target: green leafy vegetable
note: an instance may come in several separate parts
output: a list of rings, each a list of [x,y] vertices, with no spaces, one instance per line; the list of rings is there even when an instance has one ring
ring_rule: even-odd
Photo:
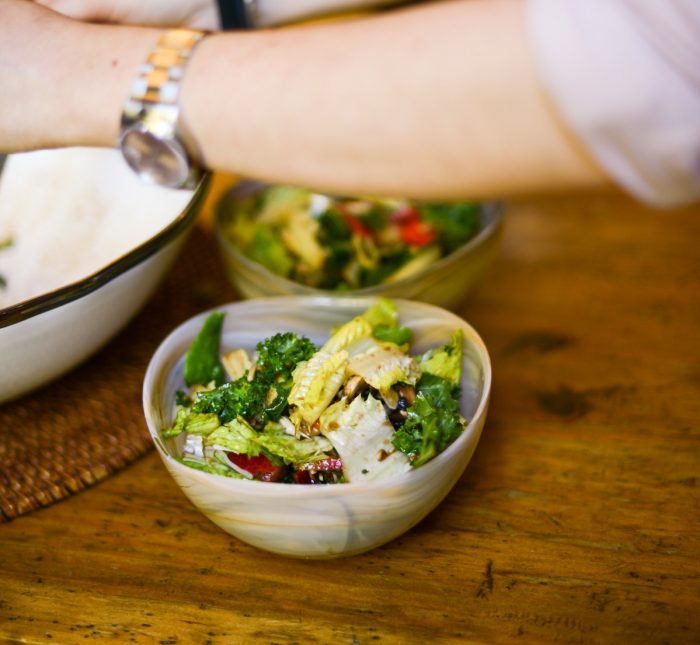
[[[270,383],[277,382],[285,382],[289,380],[294,369],[299,362],[307,360],[315,353],[316,347],[308,338],[299,336],[291,332],[277,334],[259,343],[256,347],[258,354],[257,363],[256,378],[263,378]]]
[[[454,250],[476,235],[479,231],[481,208],[477,203],[438,203],[438,204],[425,204],[422,209],[424,220],[432,225],[442,246],[449,252]]]
[[[287,276],[291,273],[293,266],[293,261],[284,244],[280,239],[278,234],[267,226],[260,224],[254,228],[247,251],[247,253],[251,259],[261,264],[278,275]]]
[[[186,456],[179,459],[182,464],[194,469],[209,473],[215,474],[238,479],[247,479],[244,476],[222,463],[212,460],[208,462],[203,461]]]
[[[196,400],[191,407],[192,413],[211,413],[216,414],[223,425],[239,417],[247,418],[257,416],[264,408],[269,385],[262,380],[256,379],[249,382],[245,376],[225,384],[213,390],[199,393]]]
[[[185,431],[192,434],[208,435],[217,429],[221,424],[217,415],[209,413],[195,413],[189,414],[185,408],[180,408],[177,413],[174,425],[170,428],[164,430],[162,434],[164,438],[171,438]]]
[[[264,454],[277,463],[282,462],[288,464],[292,464],[316,461],[327,458],[332,445],[325,437],[320,436],[312,437],[300,440],[293,436],[286,434],[282,426],[275,423],[268,423],[259,433],[242,419],[237,419],[221,427],[207,437],[205,443],[211,446],[217,446],[226,450],[253,457]]]
[[[463,334],[461,329],[457,329],[454,333],[451,341],[441,347],[426,352],[420,359],[420,365],[422,372],[432,374],[449,380],[454,385],[458,385],[460,381],[463,349]]]
[[[379,325],[373,329],[373,335],[377,340],[394,343],[398,345],[403,345],[410,342],[412,338],[412,329],[405,327],[393,327],[385,325]]]
[[[408,418],[401,428],[394,433],[393,442],[394,446],[411,458],[414,468],[424,464],[443,450],[460,435],[463,429],[463,420],[460,414],[458,402],[459,389],[446,379],[430,374],[424,374],[418,382],[416,400],[408,410]]]
[[[224,383],[225,377],[225,371],[219,359],[219,346],[224,314],[220,312],[214,312],[206,320],[202,328],[190,347],[185,358],[184,371],[184,379],[187,386],[201,385],[205,386],[213,381],[218,386]]]
[[[469,203],[420,203],[403,200],[363,197],[335,197],[288,186],[275,186],[262,189],[248,198],[224,201],[228,219],[223,229],[228,241],[253,260],[260,263],[278,275],[311,287],[332,290],[348,290],[368,287],[413,276],[429,268],[435,261],[451,252],[478,233],[481,224],[480,205]]]
[[[363,313],[362,318],[365,320],[374,328],[381,326],[384,327],[398,327],[398,312],[393,302],[387,298],[381,297],[377,299],[376,303],[371,306]]]
[[[311,357],[316,349],[310,340],[290,332],[273,335],[257,345],[258,361],[253,380],[249,381],[247,375],[218,387],[211,391],[199,393],[192,407],[193,412],[216,414],[223,425],[239,417],[249,419],[256,418],[258,424],[268,420],[278,420],[284,410],[287,395],[291,387],[292,373],[298,363]],[[274,389],[272,401],[267,400],[272,388]]]

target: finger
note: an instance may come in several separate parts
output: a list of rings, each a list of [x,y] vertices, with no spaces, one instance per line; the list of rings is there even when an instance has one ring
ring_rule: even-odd
[[[57,12],[72,18],[84,21],[97,22],[109,21],[111,15],[110,3],[100,2],[92,2],[85,0],[34,0],[39,4],[43,5]]]

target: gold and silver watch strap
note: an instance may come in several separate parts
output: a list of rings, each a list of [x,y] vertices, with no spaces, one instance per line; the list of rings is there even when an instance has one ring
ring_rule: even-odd
[[[180,111],[178,101],[181,83],[187,63],[194,49],[204,36],[204,32],[187,29],[171,29],[161,35],[155,47],[139,70],[138,74],[132,84],[129,96],[124,105],[122,114],[120,143],[125,156],[132,152],[127,145],[125,150],[125,136],[137,129],[164,143],[170,142],[181,147],[193,172],[197,172],[196,166],[192,162],[191,155],[188,151],[188,142],[182,140],[183,134],[178,128],[178,120]],[[140,175],[139,160],[126,158],[129,163]],[[156,183],[162,183],[156,178],[151,178]],[[133,154],[141,154],[138,150]]]

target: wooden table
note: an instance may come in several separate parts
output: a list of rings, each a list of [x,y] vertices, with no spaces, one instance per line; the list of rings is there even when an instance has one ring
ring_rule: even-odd
[[[175,485],[154,453],[96,486],[61,503],[0,526],[0,641],[14,643],[301,643],[451,643],[463,642],[700,643],[700,502],[698,493],[700,418],[700,209],[653,213],[621,197],[522,200],[511,206],[500,259],[477,296],[461,312],[481,333],[493,357],[494,381],[491,410],[478,451],[455,489],[431,516],[398,540],[365,555],[334,561],[297,561],[263,553],[225,534],[197,513]]]

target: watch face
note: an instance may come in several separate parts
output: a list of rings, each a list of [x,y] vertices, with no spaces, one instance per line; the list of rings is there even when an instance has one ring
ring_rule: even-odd
[[[141,178],[150,183],[172,187],[181,187],[187,179],[190,167],[187,156],[183,148],[175,140],[167,141],[158,138],[149,132],[135,128],[128,131],[122,136],[121,147],[123,155],[129,165]]]

